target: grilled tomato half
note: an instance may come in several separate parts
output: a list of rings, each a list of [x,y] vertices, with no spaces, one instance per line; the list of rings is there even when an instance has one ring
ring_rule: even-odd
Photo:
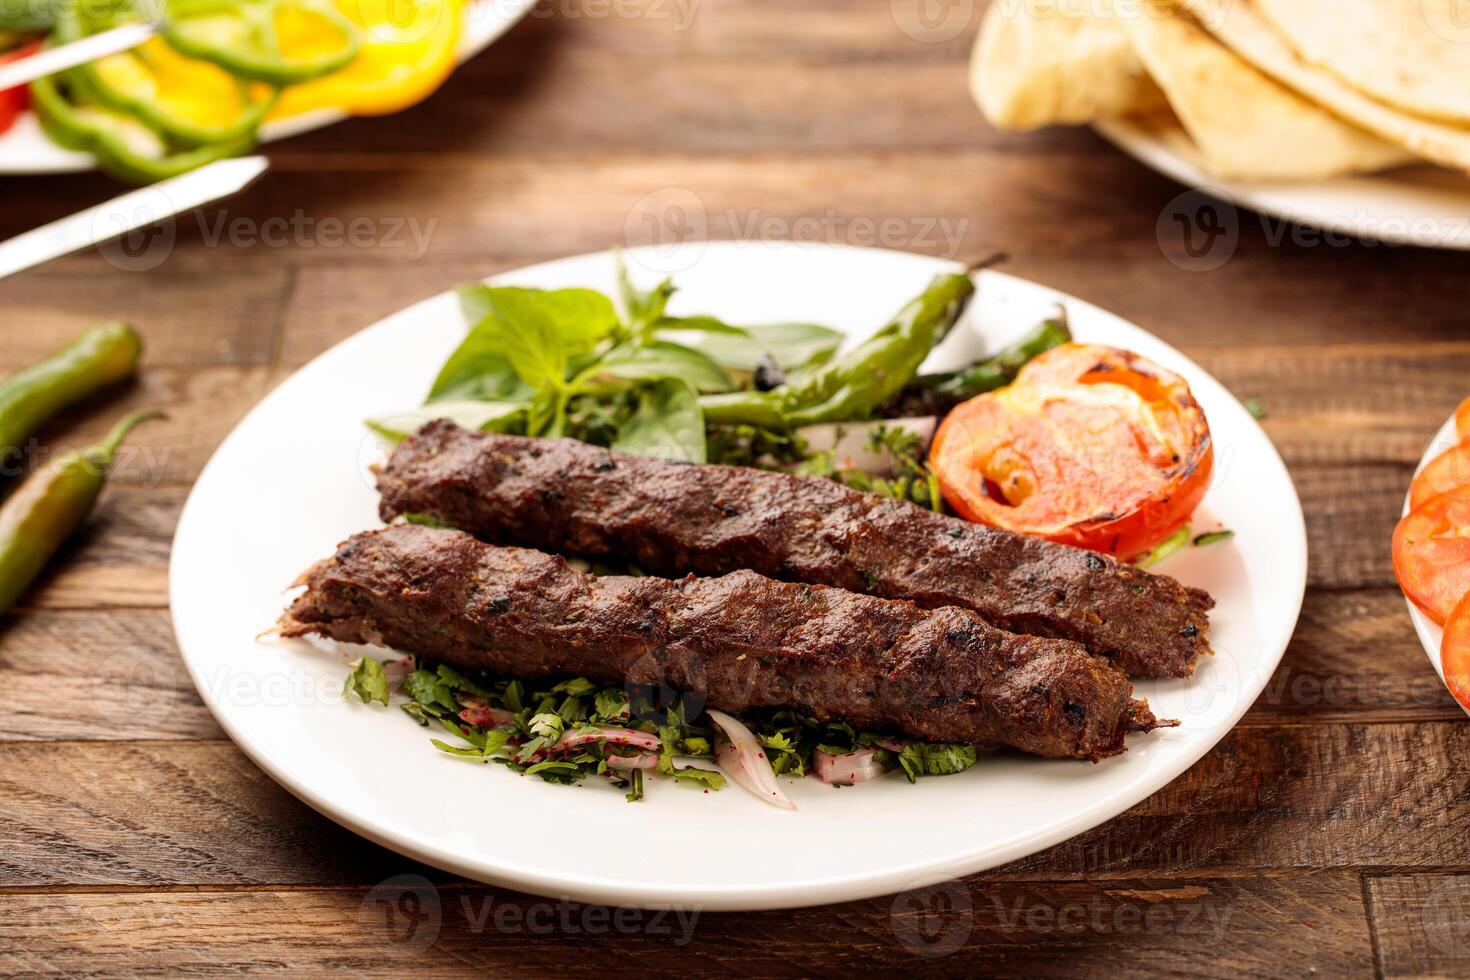
[[[1207,420],[1183,379],[1131,351],[1095,345],[1066,343],[1031,360],[1011,385],[964,402],[943,420],[931,449],[930,462],[949,506],[969,520],[1129,559],[1143,554],[1183,526],[1206,493],[1214,460]]]

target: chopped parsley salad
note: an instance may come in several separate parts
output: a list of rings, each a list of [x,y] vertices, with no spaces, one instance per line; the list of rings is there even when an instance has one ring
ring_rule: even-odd
[[[640,687],[605,687],[578,676],[555,683],[497,678],[409,657],[383,663],[368,655],[351,662],[343,696],[387,707],[395,703],[422,727],[442,727],[453,739],[430,738],[435,749],[467,761],[499,764],[522,774],[569,786],[595,776],[625,791],[628,802],[643,800],[646,778],[661,777],[710,791],[722,789],[730,779],[773,805],[795,810],[774,777],[814,775],[833,786],[849,786],[897,769],[912,783],[919,777],[959,773],[976,764],[977,751],[973,746],[924,742],[856,730],[844,723],[823,723],[790,710],[753,711],[742,722],[716,710],[704,711],[693,696]]]

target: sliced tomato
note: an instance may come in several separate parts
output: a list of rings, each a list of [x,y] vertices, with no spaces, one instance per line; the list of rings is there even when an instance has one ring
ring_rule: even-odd
[[[1431,460],[1412,480],[1410,490],[1410,509],[1415,508],[1434,496],[1462,486],[1470,485],[1470,444],[1463,443],[1453,447]]]
[[[6,132],[29,106],[29,91],[26,86],[0,91],[0,133]],[[0,56],[0,64],[12,62],[33,54],[40,49],[42,41],[35,41]]]
[[[1457,408],[1455,414],[1455,422],[1457,437],[1463,441],[1470,437],[1470,398],[1466,398]]]
[[[1462,486],[1429,498],[1402,518],[1395,529],[1392,542],[1392,559],[1395,575],[1406,596],[1442,626],[1456,606],[1470,591],[1470,486]]]
[[[1456,700],[1465,710],[1470,711],[1470,593],[1455,606],[1445,625],[1441,646],[1441,667],[1446,685]]]
[[[1067,344],[1042,354],[1025,367],[1012,385],[965,402],[946,417],[936,435],[929,459],[948,504],[967,519],[1127,558],[1145,553],[1184,524],[1206,493],[1214,460],[1207,419],[1182,378],[1132,352],[1094,345]]]

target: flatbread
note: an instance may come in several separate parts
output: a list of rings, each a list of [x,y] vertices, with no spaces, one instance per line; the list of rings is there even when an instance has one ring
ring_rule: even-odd
[[[1198,148],[1205,170],[1223,180],[1312,180],[1350,173],[1381,170],[1414,159],[1409,153],[1339,119],[1268,78],[1220,44],[1192,18],[1172,8],[1147,5],[1125,21],[1136,52]]]
[[[1387,141],[1399,145],[1414,154],[1453,169],[1470,173],[1470,129],[1411,115],[1373,99],[1331,73],[1303,62],[1260,12],[1253,0],[1170,0],[1191,13],[1222,43],[1266,74],[1310,100]]]
[[[973,96],[992,125],[1002,129],[1029,130],[1053,124],[1085,124],[1101,118],[1155,110],[1165,105],[1162,94],[1148,76],[1134,52],[1127,30],[1113,15],[1109,0],[993,0],[986,12],[973,53],[970,78]]]
[[[1327,71],[1371,97],[1403,111],[1460,126],[1470,125],[1470,21],[1465,21],[1466,0],[1256,0],[1259,12],[1304,62]]]

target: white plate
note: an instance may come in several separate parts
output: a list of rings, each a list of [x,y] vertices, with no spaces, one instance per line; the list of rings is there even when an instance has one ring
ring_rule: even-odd
[[[1444,676],[1440,650],[1444,630],[1406,597],[1406,601],[1415,630],[1430,661],[1442,681]],[[1415,470],[1416,475],[1433,458],[1459,442],[1456,432],[1455,420],[1452,415],[1434,436]],[[1409,509],[1409,499],[1407,492],[1402,513],[1407,513]],[[1462,706],[1466,713],[1470,715],[1470,707]]]
[[[1129,118],[1093,124],[1101,135],[1145,165],[1181,183],[1228,202],[1264,214],[1335,233],[1393,243],[1452,249],[1470,249],[1470,178],[1428,165],[1404,167],[1378,174],[1341,177],[1311,182],[1241,182],[1216,180],[1201,168],[1196,150],[1179,127],[1159,128]]]
[[[1158,790],[1206,753],[1250,706],[1274,670],[1294,628],[1306,581],[1306,543],[1299,500],[1281,460],[1257,423],[1219,383],[1162,341],[1096,307],[1024,280],[987,271],[972,311],[929,366],[948,367],[1018,336],[1063,302],[1078,338],[1132,348],[1184,374],[1207,412],[1217,447],[1216,477],[1195,528],[1232,527],[1233,541],[1185,551],[1167,564],[1168,572],[1215,595],[1214,656],[1189,680],[1138,684],[1160,714],[1182,719],[1182,727],[1132,739],[1127,754],[1096,765],[1001,755],[959,776],[909,783],[895,775],[848,790],[786,779],[799,812],[778,811],[734,787],[708,795],[656,780],[639,806],[603,784],[566,788],[440,755],[428,743],[428,734],[396,710],[341,702],[342,661],[302,641],[259,644],[253,639],[282,612],[286,584],[354,532],[377,525],[377,499],[365,466],[383,455],[361,420],[418,405],[440,364],[465,332],[451,293],[423,301],[347,339],[290,377],[239,424],[204,469],[180,518],[171,563],[171,612],[182,654],[202,696],[226,731],[255,762],[304,801],[360,834],[417,859],[471,878],[583,902],[761,910],[840,901],[899,891],[985,869],[1049,847],[1107,820]],[[873,329],[952,263],[909,254],[843,247],[731,242],[629,252],[634,276],[650,284],[661,271],[675,272],[675,312],[711,312],[735,322],[802,320],[828,323],[858,335]],[[601,252],[506,273],[496,281],[533,286],[615,289],[614,258]]]
[[[45,134],[33,113],[27,112],[18,119],[13,127],[0,136],[0,174],[39,174],[93,171],[95,164],[90,155],[65,149],[57,145]],[[465,9],[465,22],[457,56],[461,64],[489,46],[534,7],[536,0],[476,0]],[[268,123],[261,131],[261,143],[271,142],[323,127],[347,118],[347,114],[334,110],[322,110]]]

